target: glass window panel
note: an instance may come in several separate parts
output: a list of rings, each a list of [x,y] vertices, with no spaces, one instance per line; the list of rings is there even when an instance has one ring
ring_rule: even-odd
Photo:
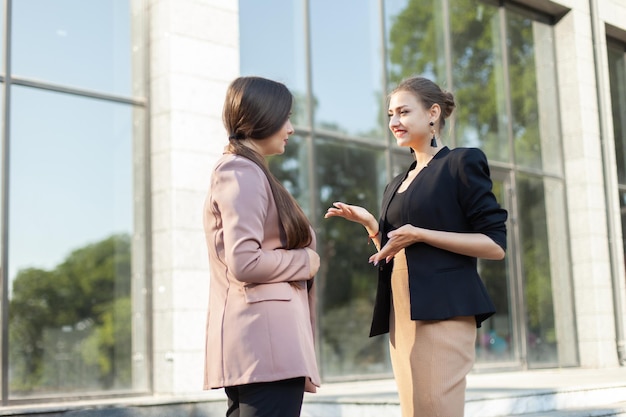
[[[13,399],[25,397],[147,388],[144,299],[145,287],[144,172],[143,139],[144,111],[133,106],[15,86],[12,93],[9,207],[9,241],[8,274],[11,286],[9,308],[10,395]]]
[[[307,175],[309,162],[304,139],[299,136],[291,136],[285,150],[284,154],[272,156],[268,159],[270,170],[274,175],[296,199],[309,219],[312,219],[311,212],[310,202],[308,198],[309,184]]]
[[[537,154],[539,161],[534,157],[529,159],[526,153],[521,154],[525,157],[520,159],[520,153],[516,146],[516,162],[530,167],[532,162],[536,163],[546,173],[562,176],[563,172],[562,147],[559,114],[558,94],[556,74],[556,61],[554,53],[554,31],[552,26],[538,21],[532,21],[532,38],[527,40],[533,42],[535,66],[534,70],[536,82],[535,89],[532,93],[527,95],[526,99],[513,106],[514,129],[519,130],[517,126],[519,123],[536,124],[537,128],[539,145],[532,145],[538,149]],[[533,101],[536,101],[537,110],[535,115],[528,109]],[[513,91],[533,87],[527,82],[523,82],[523,88],[514,87]],[[532,68],[528,68],[527,72],[532,72]]]
[[[538,46],[544,57],[551,54],[549,30],[547,36],[542,24],[534,22],[533,20],[509,11],[507,15],[507,46],[509,66],[508,71],[510,86],[512,119],[511,123],[515,153],[516,163],[522,166],[539,169],[543,169],[542,156],[543,151],[540,126],[538,77],[545,74],[545,63],[538,63]],[[554,78],[546,80],[542,79],[544,86],[552,86],[546,91],[541,91],[541,94],[554,94]],[[554,125],[559,122],[553,118],[555,113],[550,113],[549,120],[543,120],[543,126],[549,123]],[[546,44],[540,46],[535,38],[537,34],[542,35],[540,40]],[[547,108],[542,110],[554,110],[555,102]],[[553,66],[548,68],[548,73],[554,71]]]
[[[478,263],[479,273],[496,307],[496,314],[483,323],[482,327],[478,329],[476,344],[476,359],[478,363],[486,363],[509,362],[515,360],[517,352],[517,342],[513,328],[514,314],[511,307],[513,298],[511,282],[511,277],[508,273],[508,257],[501,261],[492,261],[480,259]],[[501,206],[510,211],[506,203],[505,187],[503,181],[493,180],[493,191]]]
[[[13,2],[12,13],[12,73],[16,76],[126,96],[143,94],[143,60],[144,48],[142,0],[56,0],[21,0]]]
[[[608,51],[608,62],[610,81],[614,142],[615,146],[615,154],[619,187],[622,236],[624,250],[626,251],[626,140],[626,44],[610,41],[607,43]]]
[[[563,260],[570,259],[569,245],[562,244],[570,241],[567,223],[565,189],[563,180],[548,177],[544,177],[543,182],[546,219],[546,230],[548,249],[549,270],[552,293],[557,349],[558,366],[562,367],[578,365],[577,333],[575,324],[573,286],[570,262],[563,262]]]
[[[313,99],[315,104],[314,111],[315,126],[320,129],[383,140],[386,127],[385,93],[382,89],[382,74],[381,53],[382,35],[380,29],[379,5],[377,0],[349,0],[343,1],[318,0],[310,2]]]
[[[497,7],[470,0],[451,1],[450,20],[453,69],[452,73],[455,99],[457,106],[455,110],[455,135],[460,146],[480,147],[492,161],[509,161],[507,111],[502,50],[500,15]]]
[[[303,9],[305,2],[288,0],[270,0],[261,2],[256,0],[239,0],[240,51],[240,71],[243,76],[251,75],[260,76],[283,82],[290,90],[296,98],[291,119],[295,126],[303,128],[310,127],[307,103],[306,56],[305,33],[303,27],[305,17]]]
[[[545,191],[541,179],[527,176],[520,175],[517,182],[520,221],[521,249],[524,289],[524,303],[526,307],[528,358],[529,366],[556,364],[556,337],[552,296],[551,279],[549,267],[549,252],[547,230],[547,222],[545,204]]]
[[[626,184],[626,56],[625,52],[626,48],[622,45],[610,43],[608,45],[608,54],[609,68],[613,123],[615,146],[615,153],[619,184]]]
[[[377,281],[377,271],[367,261],[376,248],[368,242],[367,233],[361,225],[338,218],[322,220],[318,233],[320,245],[318,249],[322,263],[317,278],[319,301],[321,366],[324,378],[343,377],[347,375],[386,374],[391,372],[388,353],[388,337],[368,338]],[[384,152],[366,149],[361,146],[351,146],[323,140],[319,140],[316,147],[318,162],[316,166],[320,205],[324,212],[334,202],[339,201],[362,206],[378,217],[382,189],[372,185],[380,183],[380,172],[384,172]]]
[[[388,40],[387,53],[390,90],[394,88],[402,79],[418,74],[423,75],[445,87],[446,82],[445,77],[445,57],[443,13],[444,2],[437,0],[414,1],[402,0],[386,0],[385,5],[386,39]]]

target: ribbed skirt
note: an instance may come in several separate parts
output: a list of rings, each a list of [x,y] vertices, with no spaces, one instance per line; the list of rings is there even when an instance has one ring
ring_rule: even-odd
[[[392,277],[392,306],[390,318],[390,355],[395,378],[398,388],[401,408],[403,417],[463,417],[465,400],[466,376],[472,368],[475,358],[476,322],[473,316],[452,318],[447,320],[413,321],[410,316],[409,285],[405,254],[403,250],[395,256]]]

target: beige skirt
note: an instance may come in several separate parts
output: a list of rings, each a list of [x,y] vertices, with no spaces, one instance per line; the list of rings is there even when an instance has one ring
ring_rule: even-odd
[[[404,249],[395,256],[392,277],[392,305],[390,319],[390,355],[395,378],[398,388],[402,417],[462,417],[464,412],[466,377],[474,364],[475,356],[476,324],[474,316],[458,317],[446,320],[410,320],[410,310],[408,274]]]

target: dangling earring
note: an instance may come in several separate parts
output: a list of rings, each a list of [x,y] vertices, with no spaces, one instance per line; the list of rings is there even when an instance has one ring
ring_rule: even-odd
[[[432,139],[431,140],[430,146],[435,148],[437,147],[437,143],[435,135],[434,122],[431,121],[429,124],[430,124],[431,128]]]

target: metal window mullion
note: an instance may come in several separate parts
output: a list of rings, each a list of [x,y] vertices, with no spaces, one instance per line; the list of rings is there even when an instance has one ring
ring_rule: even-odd
[[[449,0],[444,0],[442,1],[444,40],[445,71],[446,70],[445,78],[448,90],[454,92],[454,88],[452,47],[452,32]],[[448,129],[449,131],[449,138],[450,142],[453,147],[457,146],[457,136],[453,126],[457,123],[451,123]],[[452,117],[456,119],[456,111]]]
[[[143,29],[145,52],[143,57],[144,61],[144,93],[145,99],[143,143],[144,161],[143,167],[144,183],[143,191],[144,197],[143,208],[144,248],[144,268],[145,306],[144,316],[145,342],[146,368],[147,389],[150,393],[154,393],[155,382],[154,361],[154,317],[153,310],[154,306],[153,297],[154,293],[153,284],[153,259],[152,246],[153,242],[152,231],[152,190],[151,129],[152,111],[151,102],[151,56],[152,44],[150,35],[152,18],[148,0],[143,3],[145,23]],[[133,385],[132,390],[137,389]]]
[[[388,91],[389,79],[387,60],[387,41],[386,16],[384,0],[379,0],[380,27],[381,37],[381,59],[382,67],[381,80],[382,86],[381,90],[383,94],[381,98],[382,104],[381,109],[386,112],[387,97],[390,91]],[[393,177],[393,169],[392,148],[394,143],[388,128],[383,128],[383,136],[385,147],[385,163],[386,183],[391,181]]]
[[[45,82],[38,81],[21,77],[10,77],[10,81],[12,85],[18,85],[50,91],[90,98],[98,99],[108,101],[145,107],[146,103],[146,98],[136,98],[128,97],[79,88],[75,88],[68,86]]]
[[[1,404],[5,406],[8,402],[9,390],[8,372],[9,364],[9,341],[8,274],[8,232],[9,188],[10,116],[11,70],[11,20],[12,0],[6,0],[4,6],[4,75],[3,108],[4,115],[2,137],[2,188],[1,195],[2,203],[1,230],[0,279],[2,280],[1,311],[0,315],[1,333],[0,349],[1,349],[0,360],[2,369],[0,374],[1,382]]]
[[[513,323],[518,340],[517,347],[518,355],[524,366],[527,366],[527,358],[528,352],[526,340],[527,327],[526,324],[526,316],[527,312],[525,307],[524,298],[523,273],[522,268],[523,262],[521,258],[521,245],[514,250],[512,284],[515,288],[514,292],[516,297],[514,309],[514,319]],[[507,135],[509,146],[509,159],[515,165],[514,137],[512,125],[513,119],[511,88],[511,84],[509,74],[509,66],[507,40],[506,8],[501,4],[498,11],[499,15],[499,27],[501,43],[500,44],[502,60],[504,97],[507,122]],[[517,212],[517,194],[516,175],[511,171],[511,195],[512,199],[511,203],[513,230],[513,242],[518,243],[520,234]]]

